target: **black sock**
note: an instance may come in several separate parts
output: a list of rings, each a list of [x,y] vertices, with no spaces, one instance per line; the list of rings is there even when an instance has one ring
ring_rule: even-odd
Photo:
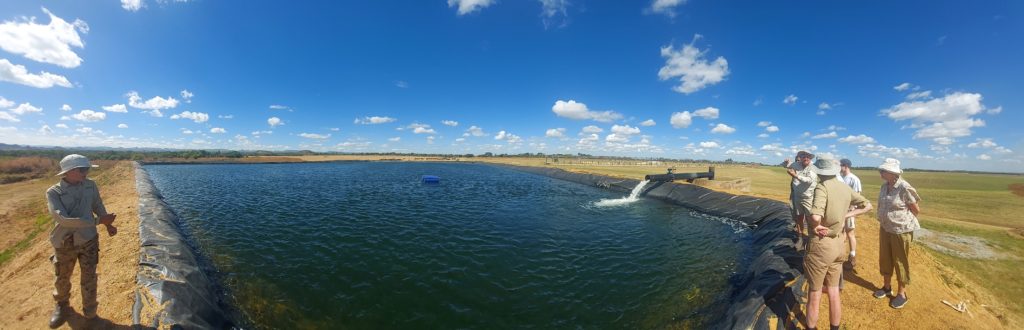
[[[830,325],[830,330],[838,330],[840,329],[840,325]]]

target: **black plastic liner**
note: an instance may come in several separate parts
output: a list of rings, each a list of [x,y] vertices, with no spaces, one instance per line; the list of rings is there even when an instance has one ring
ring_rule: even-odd
[[[732,277],[733,288],[729,298],[730,307],[716,327],[730,329],[759,329],[792,328],[803,318],[799,302],[803,294],[803,257],[797,252],[795,227],[789,206],[781,202],[767,199],[734,195],[695,185],[670,182],[650,182],[640,195],[658,199],[703,213],[742,221],[752,228],[752,259],[744,271]],[[590,174],[569,172],[560,169],[504,165],[518,170],[573,182],[625,192],[630,191],[641,181]]]
[[[133,309],[133,323],[158,328],[211,329],[232,328],[233,324],[227,319],[222,303],[218,298],[216,285],[204,272],[195,255],[176,225],[178,220],[153,184],[146,171],[137,162],[135,166],[136,186],[139,197],[139,225],[141,246],[135,305]]]

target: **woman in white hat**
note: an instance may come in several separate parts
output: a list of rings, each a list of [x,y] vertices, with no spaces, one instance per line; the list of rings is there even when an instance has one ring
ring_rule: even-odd
[[[884,161],[879,167],[880,176],[884,181],[880,189],[878,201],[878,212],[877,217],[880,222],[879,243],[880,241],[879,258],[880,272],[884,279],[884,285],[873,294],[875,298],[891,297],[890,307],[897,309],[904,307],[908,300],[906,289],[910,283],[909,251],[913,240],[913,232],[921,227],[917,217],[920,211],[919,203],[921,199],[916,190],[905,180],[901,178],[902,171],[898,160],[890,158]],[[894,272],[897,278],[898,286],[897,294],[893,294],[891,283]]]

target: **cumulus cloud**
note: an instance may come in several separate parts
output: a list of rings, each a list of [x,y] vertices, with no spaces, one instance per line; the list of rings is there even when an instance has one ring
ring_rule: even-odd
[[[583,127],[581,131],[584,133],[590,134],[599,133],[603,132],[603,129],[597,126],[593,125],[590,125]]]
[[[104,120],[106,117],[106,113],[102,112],[97,112],[90,110],[83,110],[77,114],[71,115],[74,119],[85,122],[95,122]]]
[[[425,124],[413,123],[408,126],[407,129],[412,129],[414,134],[434,134],[436,133],[434,129],[432,129],[430,125]]]
[[[284,123],[280,118],[276,117],[271,117],[267,119],[267,123],[273,128],[277,126],[284,125]]]
[[[551,128],[553,129],[548,129],[545,134],[546,137],[555,138],[561,138],[565,136],[564,134],[566,130],[565,128]]]
[[[761,121],[757,123],[758,128],[759,127],[766,127],[771,125],[772,123],[769,121]]]
[[[624,135],[628,136],[638,134],[641,132],[639,128],[635,127],[632,127],[628,125],[612,125],[611,132],[615,134]]]
[[[560,21],[559,27],[564,27],[567,23],[567,9],[569,5],[569,0],[539,0],[542,4],[542,10],[541,14],[543,25],[547,28]]]
[[[449,7],[457,7],[457,14],[461,16],[472,13],[494,4],[497,1],[493,0],[448,0],[447,2]]]
[[[855,144],[863,144],[876,143],[875,139],[869,136],[862,134],[858,135],[850,135],[846,137],[837,140],[842,143]]]
[[[858,154],[868,157],[877,158],[896,158],[900,159],[904,158],[913,159],[922,158],[920,152],[915,148],[910,148],[888,147],[883,145],[869,144],[858,146]]]
[[[221,134],[226,133],[226,131],[224,128],[218,127],[214,127],[209,130],[210,133]]]
[[[986,154],[981,154],[976,157],[976,158],[980,160],[991,160],[992,157]]]
[[[687,111],[681,112],[676,112],[671,115],[670,120],[670,124],[675,128],[686,128],[692,124],[692,118],[691,114]]]
[[[24,85],[37,88],[49,88],[55,86],[68,87],[72,87],[71,83],[65,77],[47,72],[41,72],[38,74],[29,73],[25,67],[21,65],[17,65],[13,64],[6,59],[0,59],[0,81],[6,81]]]
[[[198,112],[184,111],[179,114],[172,115],[169,119],[179,119],[183,118],[192,120],[197,123],[202,123],[208,121],[209,117],[209,114]]]
[[[0,24],[0,48],[10,53],[22,55],[26,58],[39,62],[53,64],[66,68],[78,67],[83,61],[71,48],[83,48],[84,44],[78,32],[85,34],[90,30],[84,21],[77,19],[71,24],[52,13],[44,7],[42,11],[49,16],[50,22],[45,25],[36,23],[35,16],[21,21],[6,21]]]
[[[825,102],[823,102],[818,105],[818,109],[821,110],[828,110],[832,109],[832,106],[829,104]]]
[[[992,148],[998,146],[998,144],[994,142],[993,142],[991,138],[978,138],[980,139],[976,139],[976,141],[966,145],[970,148]]]
[[[109,112],[126,113],[127,109],[125,105],[123,104],[116,104],[108,106],[104,106],[101,108],[105,111]]]
[[[56,124],[55,127],[64,129],[68,129],[69,128],[66,124],[60,123],[61,124]]]
[[[67,104],[63,104],[61,108],[62,111],[72,111],[72,107],[71,106]]]
[[[790,94],[783,99],[783,103],[786,104],[792,105],[796,103],[797,102],[799,98],[796,96],[792,94]]]
[[[394,118],[385,116],[367,116],[369,117],[357,118],[354,121],[355,124],[371,125],[389,123],[394,122],[398,119]]]
[[[659,71],[658,75],[660,80],[677,79],[682,83],[671,88],[678,93],[688,94],[698,91],[708,86],[716,84],[724,80],[729,73],[727,60],[721,56],[710,62],[705,58],[706,50],[702,51],[694,46],[695,42],[703,37],[697,33],[690,44],[683,45],[682,49],[676,50],[672,45],[661,47],[661,54],[666,60],[665,64]]]
[[[221,119],[233,119],[234,116],[232,115],[218,115],[217,117]]]
[[[0,109],[3,109],[13,107],[15,104],[15,102],[9,100],[1,96],[0,97]]]
[[[460,124],[456,121],[452,120],[443,120],[440,122],[444,125],[454,127],[458,126]]]
[[[121,0],[121,4],[122,8],[128,11],[135,12],[139,10],[144,7],[144,4],[142,0]]]
[[[640,123],[641,126],[649,127],[651,126],[655,126],[656,124],[656,123],[653,119],[649,119]]]
[[[719,148],[721,147],[718,142],[714,141],[703,141],[705,142],[700,142],[699,144],[701,148],[706,148],[710,149]]]
[[[45,135],[49,135],[53,133],[54,132],[52,128],[48,125],[46,125],[44,124],[38,131],[40,134]]]
[[[187,103],[191,103],[191,100],[194,95],[193,93],[187,90],[182,90],[180,93],[180,95],[185,102]]]
[[[126,124],[122,123],[117,125],[117,128],[124,129],[128,128],[128,125]]]
[[[508,143],[510,144],[517,143],[521,142],[521,138],[517,135],[509,133],[503,130],[496,135],[494,139],[497,140],[504,140]]]
[[[163,113],[159,110],[152,110],[148,111],[144,111],[144,112],[149,114],[153,117],[163,117]]]
[[[23,115],[27,113],[38,113],[42,112],[42,109],[34,106],[27,102],[19,104],[17,107],[7,110],[12,113],[18,115]]]
[[[756,156],[758,154],[751,145],[746,145],[744,146],[737,146],[729,149],[726,152],[727,155],[752,156]]]
[[[769,126],[765,127],[765,131],[771,133],[778,132],[779,130],[780,129],[776,126],[772,125],[773,126]]]
[[[393,142],[397,142],[401,140],[401,138],[399,137],[391,137],[393,138],[389,138],[388,141]]]
[[[931,91],[929,90],[924,90],[926,91],[921,91],[908,94],[906,97],[907,100],[922,99],[926,99],[931,97]]]
[[[811,138],[814,139],[818,139],[833,138],[837,138],[838,136],[837,132],[833,131],[830,131],[832,132],[815,135]]]
[[[485,136],[486,134],[481,128],[474,125],[467,129],[465,134],[463,135],[466,136],[471,136],[478,137]]]
[[[178,106],[179,101],[171,97],[164,98],[159,96],[155,96],[143,102],[139,94],[135,91],[131,91],[125,94],[129,100],[129,106],[139,109],[148,110],[158,110],[174,108]]]
[[[736,131],[736,129],[725,124],[721,123],[718,123],[711,131],[711,133],[720,134],[730,134]]]
[[[290,112],[293,112],[293,109],[284,105],[274,104],[269,106],[269,109],[274,110],[286,110]]]
[[[299,136],[305,138],[318,140],[322,140],[330,138],[331,134],[327,134],[325,135],[321,134],[309,133],[300,133]]]
[[[651,5],[644,11],[648,13],[659,14],[665,15],[671,18],[675,17],[676,13],[675,8],[687,2],[687,0],[653,0]]]
[[[969,136],[972,134],[971,128],[980,127],[986,125],[983,120],[972,117],[987,109],[982,102],[982,95],[977,93],[956,92],[940,98],[935,98],[924,100],[909,100],[880,111],[894,121],[911,121],[909,128],[915,129],[914,139],[934,139],[938,138],[951,139]]]
[[[558,116],[578,120],[594,120],[600,122],[609,122],[623,118],[621,114],[611,111],[592,111],[583,103],[579,103],[573,100],[565,101],[557,100],[551,110]]]
[[[693,116],[700,117],[706,119],[717,119],[719,116],[719,109],[712,107],[705,107],[707,108],[700,109],[693,112]]]
[[[905,91],[912,88],[912,86],[910,83],[906,82],[903,83],[893,87],[894,90],[899,91]]]

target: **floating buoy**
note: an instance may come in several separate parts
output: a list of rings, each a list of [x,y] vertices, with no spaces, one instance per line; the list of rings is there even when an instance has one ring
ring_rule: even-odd
[[[427,184],[439,184],[440,182],[440,177],[431,175],[423,175],[421,179],[422,183]]]

